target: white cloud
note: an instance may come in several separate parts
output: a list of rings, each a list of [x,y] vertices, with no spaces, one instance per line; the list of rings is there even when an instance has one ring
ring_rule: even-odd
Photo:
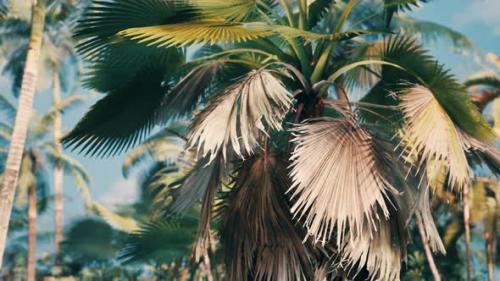
[[[467,5],[464,9],[465,13],[458,14],[453,17],[454,21],[457,25],[463,26],[467,24],[478,23],[486,25],[492,28],[495,35],[500,35],[500,0],[469,0]]]
[[[139,196],[139,189],[136,178],[132,178],[126,179],[121,178],[112,183],[110,188],[104,193],[99,196],[96,201],[100,202],[106,206],[112,208],[118,205],[130,204],[135,202]]]

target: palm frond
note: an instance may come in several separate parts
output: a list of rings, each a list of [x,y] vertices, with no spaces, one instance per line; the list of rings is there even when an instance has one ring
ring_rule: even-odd
[[[500,149],[494,144],[486,143],[474,138],[468,134],[464,132],[460,132],[461,138],[464,144],[465,149],[470,160],[470,163],[478,165],[485,164],[495,175],[500,175]]]
[[[465,81],[464,83],[466,87],[480,86],[493,88],[498,89],[500,89],[500,78],[497,76],[493,74],[488,74],[490,75],[482,75],[478,77],[473,77]]]
[[[344,246],[342,253],[342,260],[339,264],[343,264],[348,268],[355,269],[356,272],[361,272],[365,266],[368,272],[368,276],[367,280],[382,280],[393,281],[400,280],[401,262],[405,255],[406,241],[405,234],[397,224],[390,221],[379,220],[376,227],[378,231],[372,236],[356,236],[355,238],[345,239],[349,242]]]
[[[309,27],[312,28],[318,24],[322,18],[327,12],[327,9],[335,2],[332,0],[317,0],[308,5],[310,6],[308,8],[309,13],[308,17],[309,23]]]
[[[81,95],[72,95],[62,100],[59,104],[55,105],[48,110],[48,112],[38,118],[33,124],[31,128],[33,133],[37,135],[42,135],[47,133],[50,127],[54,122],[54,118],[59,114],[63,114],[75,107],[81,105],[88,97]]]
[[[189,116],[201,100],[212,92],[210,88],[215,88],[214,84],[225,67],[225,63],[224,59],[207,62],[195,67],[178,82],[167,94],[161,104],[161,106],[158,110],[159,114],[159,119],[163,121],[168,121],[180,117]]]
[[[200,44],[231,44],[264,38],[275,35],[285,38],[301,38],[308,42],[324,40],[343,40],[359,36],[360,35],[374,33],[371,31],[361,30],[330,34],[321,34],[310,31],[306,31],[288,26],[271,24],[260,22],[237,23],[222,21],[201,21],[142,27],[131,28],[121,31],[118,34],[132,39],[149,46],[168,47],[182,47]]]
[[[98,203],[94,203],[92,206],[94,212],[98,215],[114,228],[127,233],[133,233],[140,230],[139,224],[135,219],[117,214],[106,207]]]
[[[388,195],[399,193],[391,182],[394,182],[396,171],[388,171],[395,161],[390,156],[392,152],[382,145],[382,140],[363,128],[351,117],[337,119],[325,118],[305,123],[294,129],[296,147],[291,158],[293,162],[291,174],[293,184],[291,188],[295,202],[291,210],[299,220],[305,217],[305,224],[309,235],[313,236],[315,240],[325,244],[336,230],[337,245],[342,245],[347,231],[354,234],[353,240],[358,236],[371,236],[376,229],[370,228],[375,225],[375,221],[389,217]],[[382,218],[378,216],[377,210],[381,212]]]
[[[129,234],[124,246],[119,253],[119,258],[125,262],[170,262],[176,259],[188,257],[190,250],[190,246],[194,239],[193,234],[196,228],[196,220],[192,218],[183,218],[182,220],[170,222],[168,221],[155,221],[147,223],[134,233]]]
[[[246,24],[236,23],[231,23],[223,21],[206,21],[202,22],[196,22],[180,23],[156,26],[152,26],[132,28],[121,31],[119,35],[125,36],[142,43],[147,43],[147,45],[155,45],[161,47],[180,47],[202,43],[203,44],[228,44],[261,38],[273,35],[273,32],[263,29],[257,29],[247,28]]]
[[[188,138],[188,147],[195,148],[204,157],[210,155],[210,160],[214,159],[218,152],[222,151],[223,157],[227,159],[227,150],[230,144],[233,150],[238,156],[243,157],[243,154],[252,154],[257,144],[260,134],[265,132],[265,124],[272,130],[282,130],[281,122],[291,105],[291,96],[282,83],[276,76],[276,71],[261,69],[253,71],[225,90],[223,94],[218,97],[203,111],[196,118]]]
[[[45,148],[45,152],[48,157],[50,161],[53,165],[57,164],[61,165],[64,171],[68,174],[72,176],[76,186],[83,198],[85,204],[87,208],[92,208],[93,204],[92,196],[91,195],[89,185],[91,181],[91,177],[83,165],[76,160],[67,155],[58,152],[53,145],[46,145]]]
[[[128,176],[132,167],[136,166],[148,157],[157,162],[167,162],[174,163],[180,158],[184,151],[184,141],[175,136],[167,135],[153,141],[149,140],[137,146],[129,153],[127,155],[123,163],[122,169],[124,176]]]
[[[393,15],[399,12],[406,11],[410,10],[415,7],[419,7],[422,3],[429,2],[429,0],[384,0],[385,13],[385,17],[386,25],[389,26],[391,22]]]
[[[408,159],[417,159],[419,165],[424,165],[430,161],[439,160],[445,161],[449,177],[449,182],[451,186],[460,190],[469,182],[471,174],[465,152],[465,146],[458,130],[451,119],[430,90],[422,86],[415,85],[400,96],[401,101],[400,106],[406,121],[406,125],[401,134],[402,142],[404,146],[405,154]]]
[[[462,85],[458,82],[454,76],[434,59],[411,38],[398,36],[400,37],[390,37],[384,40],[384,47],[380,59],[398,65],[399,69],[392,66],[382,66],[381,80],[377,83],[363,99],[364,102],[373,102],[378,104],[393,105],[397,103],[393,95],[388,95],[387,92],[399,93],[403,93],[405,89],[411,88],[415,84],[419,84],[425,86],[432,92],[439,103],[457,126],[477,138],[487,141],[491,141],[494,136],[490,126],[480,113],[477,108],[470,100]],[[386,112],[379,112],[382,114]]]
[[[7,117],[9,121],[13,121],[15,117],[17,110],[15,105],[10,102],[7,98],[2,95],[0,95],[0,112],[5,116]]]
[[[231,0],[227,1],[209,0],[188,0],[188,2],[198,9],[200,13],[203,18],[212,19],[216,19],[223,18],[228,21],[239,22],[245,21],[250,16],[258,10],[258,1],[254,0]]]
[[[426,186],[421,186],[419,191],[415,199],[417,200],[416,213],[416,219],[420,221],[424,227],[424,234],[433,252],[438,252],[442,254],[446,254],[446,249],[438,231],[432,214],[431,205],[429,194],[429,188]]]
[[[118,153],[138,143],[154,126],[157,122],[157,117],[156,110],[163,99],[165,95],[166,90],[162,84],[163,78],[162,72],[157,69],[145,68],[126,84],[112,91],[105,97],[92,106],[89,112],[85,115],[71,132],[62,139],[63,144],[74,149],[81,148],[86,154],[106,156]]]
[[[222,228],[221,233],[228,273],[228,280],[234,281],[259,280],[310,280],[312,273],[311,263],[301,240],[301,236],[291,221],[290,209],[284,193],[289,186],[289,181],[286,162],[274,156],[256,155],[244,161],[239,168],[235,179],[235,183],[222,214]]]
[[[142,1],[128,0],[113,0],[109,1],[93,0],[79,21],[75,31],[75,38],[79,40],[78,47],[79,51],[89,57],[98,56],[99,53],[107,49],[116,39],[116,34],[121,31],[127,28],[162,24],[181,22],[198,17],[198,12],[185,2],[177,1],[149,0]]]
[[[398,16],[394,18],[394,24],[402,33],[420,37],[425,42],[434,43],[442,40],[446,40],[451,43],[454,48],[460,51],[469,51],[473,49],[473,43],[464,35],[450,28],[431,21],[418,20],[407,16]]]
[[[203,259],[207,259],[211,248],[211,229],[214,201],[216,194],[220,189],[222,177],[223,167],[222,159],[219,155],[208,167],[211,167],[207,178],[203,178],[206,182],[206,186],[201,204],[200,217],[193,251],[195,260],[199,262]],[[175,200],[178,201],[179,197]]]

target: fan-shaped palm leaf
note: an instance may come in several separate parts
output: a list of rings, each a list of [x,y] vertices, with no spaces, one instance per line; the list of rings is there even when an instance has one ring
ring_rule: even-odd
[[[451,119],[430,90],[422,86],[414,86],[400,96],[401,100],[400,106],[407,124],[402,133],[402,140],[404,147],[406,156],[410,159],[418,159],[418,163],[422,165],[430,161],[439,160],[443,160],[448,170],[450,185],[461,190],[469,181],[471,174],[465,152],[465,146],[458,130]]]
[[[259,137],[259,131],[265,133],[265,125],[274,130],[281,130],[281,122],[291,105],[291,96],[282,83],[276,76],[276,71],[262,69],[253,71],[225,90],[223,94],[218,97],[202,112],[196,118],[191,132],[189,136],[189,146],[198,150],[204,158],[209,154],[212,161],[221,150],[223,157],[227,159],[227,148],[231,145],[234,152],[242,158],[243,153],[252,154]]]
[[[390,152],[382,144],[381,140],[364,129],[351,117],[347,117],[339,119],[323,119],[303,124],[294,129],[296,147],[291,158],[293,162],[291,176],[293,180],[293,184],[291,188],[295,202],[291,211],[300,218],[305,215],[305,225],[310,235],[314,236],[315,240],[326,244],[336,229],[337,245],[342,245],[347,229],[352,233],[354,239],[359,236],[371,236],[375,230],[375,223],[378,219],[378,211],[383,217],[388,218],[389,214],[388,195],[399,193],[390,181],[395,172],[387,170],[395,160],[390,157]]]

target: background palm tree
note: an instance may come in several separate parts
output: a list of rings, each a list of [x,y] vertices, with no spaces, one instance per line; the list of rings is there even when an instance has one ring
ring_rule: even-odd
[[[16,119],[8,156],[6,162],[4,176],[0,192],[1,201],[0,204],[0,265],[1,265],[7,237],[9,223],[15,191],[17,183],[29,122],[32,110],[32,106],[38,74],[38,61],[42,43],[42,37],[45,19],[45,0],[34,0],[31,21],[31,29],[28,52],[24,69],[19,101],[19,107],[16,115]]]
[[[67,99],[57,107],[50,109],[48,113],[39,117],[35,115],[30,123],[25,151],[23,155],[23,159],[18,186],[19,193],[17,196],[19,204],[28,201],[28,233],[28,256],[26,280],[35,280],[36,258],[36,241],[37,233],[36,229],[37,207],[39,200],[37,200],[37,194],[43,194],[42,199],[42,207],[46,205],[48,193],[46,189],[48,188],[47,182],[45,178],[49,164],[60,163],[65,172],[73,176],[76,185],[83,193],[86,201],[90,204],[90,198],[88,192],[88,185],[90,178],[88,174],[82,166],[75,160],[65,155],[59,154],[55,148],[53,143],[48,136],[51,132],[51,125],[53,121],[55,111],[60,112],[69,108],[76,101],[72,99]],[[8,121],[12,120],[16,110],[15,106],[5,97],[1,95],[0,104],[0,108],[8,118]],[[6,147],[12,140],[12,127],[8,124],[0,123],[1,133],[2,147]],[[6,152],[0,152],[0,159],[6,159]],[[2,176],[5,170],[1,170]]]
[[[93,107],[64,140],[66,144],[91,155],[113,155],[136,144],[156,126],[181,118],[192,119],[183,155],[195,155],[196,162],[180,180],[167,188],[177,190],[171,196],[163,194],[166,210],[188,210],[192,203],[202,201],[194,257],[202,265],[210,265],[212,226],[216,219],[225,256],[228,280],[281,280],[314,279],[326,272],[328,280],[337,276],[395,280],[400,279],[400,261],[406,250],[406,223],[416,213],[425,227],[424,237],[434,252],[445,251],[434,222],[428,198],[426,167],[437,164],[446,174],[446,185],[458,193],[471,182],[472,174],[467,156],[479,154],[498,170],[497,152],[490,143],[494,136],[488,124],[471,102],[462,85],[414,40],[402,35],[386,36],[385,31],[391,31],[394,16],[420,2],[388,0],[373,6],[372,16],[357,18],[366,6],[357,1],[227,1],[150,1],[140,2],[124,0],[92,3],[75,30],[80,51],[90,63],[86,86],[108,94]],[[190,57],[186,56],[186,46],[203,45]],[[366,93],[359,100],[354,97],[354,88]],[[227,196],[219,196],[220,189],[227,189]]]
[[[84,100],[84,96],[75,94],[79,87],[80,60],[75,52],[72,37],[71,30],[79,11],[72,1],[58,1],[48,1],[45,19],[45,25],[43,37],[44,47],[40,56],[42,75],[37,85],[38,91],[43,91],[49,88],[52,90],[52,102],[54,107],[59,106],[62,101],[61,92],[71,95],[74,100]],[[30,28],[29,21],[24,21],[19,18],[13,18],[3,23],[3,36],[9,40],[4,40],[2,45],[8,59],[4,68],[4,72],[12,76],[14,93],[18,94],[21,85],[26,53],[28,49],[28,40]],[[55,239],[56,264],[59,259],[59,245],[62,240],[64,203],[63,198],[63,170],[60,163],[55,162],[53,175],[55,222]],[[59,111],[53,111],[53,125],[54,145],[58,155],[63,153],[60,141],[62,134],[62,120]]]

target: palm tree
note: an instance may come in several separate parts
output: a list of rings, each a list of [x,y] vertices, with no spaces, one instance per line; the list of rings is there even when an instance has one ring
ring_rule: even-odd
[[[43,177],[49,164],[60,163],[65,172],[73,176],[76,186],[83,191],[84,196],[88,191],[88,184],[90,180],[89,176],[82,166],[75,160],[65,155],[59,154],[48,136],[51,131],[50,127],[53,121],[55,111],[60,112],[67,109],[77,101],[71,98],[67,98],[60,103],[58,107],[51,108],[48,113],[39,117],[35,115],[31,120],[26,144],[17,188],[20,192],[17,196],[19,202],[24,202],[28,201],[28,255],[26,280],[35,280],[36,258],[36,240],[37,234],[36,225],[38,200],[37,199],[37,194],[47,194],[47,191],[40,191],[47,188],[47,184]],[[0,138],[7,146],[13,139],[12,133],[14,129],[8,124],[0,123]],[[2,96],[0,100],[0,107],[7,117],[12,117],[16,111],[15,106],[6,98]],[[6,158],[6,153],[0,152],[0,160]],[[39,200],[47,200],[46,195]],[[7,171],[0,170],[4,176]]]
[[[43,36],[44,46],[39,59],[44,70],[37,86],[41,90],[46,87],[52,87],[52,103],[56,108],[61,102],[61,91],[71,94],[75,100],[81,100],[85,97],[73,94],[78,87],[80,65],[80,61],[74,49],[71,30],[78,12],[72,1],[49,1],[45,17],[45,27]],[[28,48],[26,39],[29,35],[29,23],[15,18],[4,23],[4,36],[10,39],[5,44],[5,48],[8,58],[4,71],[12,75],[13,81],[13,89],[16,94],[20,87],[22,71],[25,62],[24,58]],[[55,241],[56,263],[58,263],[60,254],[59,245],[62,240],[64,204],[63,199],[63,169],[59,163],[55,163],[53,175],[55,222]],[[58,155],[63,153],[60,141],[62,134],[62,122],[60,113],[55,110],[53,118],[53,134],[55,148]]]
[[[41,49],[45,18],[45,0],[34,0],[31,21],[31,31],[27,56],[22,80],[23,82],[20,92],[19,105],[17,113],[8,156],[6,161],[3,182],[0,191],[1,202],[0,203],[0,265],[1,265],[7,237],[9,223],[21,162],[32,109],[33,98],[35,91],[36,83],[38,75],[38,61]]]
[[[99,100],[62,142],[91,155],[107,156],[116,154],[136,144],[156,126],[184,118],[191,121],[182,155],[193,155],[194,162],[184,177],[173,183],[166,182],[163,194],[165,209],[179,213],[198,201],[201,205],[199,224],[194,251],[195,262],[210,265],[212,228],[216,221],[224,254],[228,280],[297,280],[332,279],[336,277],[399,280],[401,259],[406,250],[408,222],[416,213],[424,226],[423,236],[433,252],[445,252],[430,210],[427,167],[435,164],[447,174],[446,184],[459,193],[471,182],[472,174],[467,156],[478,153],[496,168],[499,163],[490,143],[494,136],[490,127],[470,100],[463,86],[413,39],[400,34],[387,36],[394,15],[412,7],[420,1],[387,0],[376,5],[372,16],[359,18],[365,6],[356,1],[210,1],[113,0],[92,2],[79,23],[74,35],[80,40],[78,47],[89,63],[87,86],[108,95]],[[358,100],[354,95],[359,89],[366,94]]]
[[[496,73],[493,70],[492,72],[476,74],[465,82],[466,87],[468,88],[471,96],[471,99],[481,112],[483,112],[487,106],[500,96],[500,79]],[[492,251],[495,239],[492,234],[495,232],[496,226],[496,213],[495,208],[487,205],[485,196],[483,196],[485,200],[482,201],[487,208],[489,215],[487,220],[482,219],[489,222],[486,226],[485,236],[488,271],[488,279],[493,281],[493,260]],[[464,218],[467,264],[467,272],[468,280],[472,280],[472,274],[473,270],[472,266],[471,245],[471,232],[470,227],[471,223],[470,214],[473,210],[471,209],[470,202],[471,201],[468,194],[469,186],[464,193]],[[479,188],[482,189],[491,186],[482,184]],[[497,120],[494,120],[494,128],[497,128]],[[496,193],[496,189],[490,187],[493,191],[493,193]],[[498,138],[498,131],[496,131],[497,136]],[[493,59],[493,64],[496,64]],[[500,68],[496,63],[497,68]],[[478,187],[475,184],[476,190]]]

